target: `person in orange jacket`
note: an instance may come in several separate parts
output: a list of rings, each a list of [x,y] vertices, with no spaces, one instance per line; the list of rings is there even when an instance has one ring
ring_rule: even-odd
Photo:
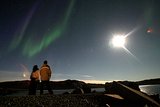
[[[48,90],[49,94],[53,94],[53,92],[50,85],[51,71],[50,66],[48,64],[47,60],[45,60],[40,70],[41,84],[40,90],[40,94],[44,94],[43,93],[44,86],[46,86]]]
[[[40,76],[39,73],[39,69],[37,65],[34,65],[32,71],[31,75],[30,76],[31,81],[30,82],[29,91],[29,95],[36,95],[36,90],[39,83]]]

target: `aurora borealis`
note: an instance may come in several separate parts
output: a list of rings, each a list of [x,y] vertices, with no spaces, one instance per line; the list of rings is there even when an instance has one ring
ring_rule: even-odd
[[[67,11],[65,12],[63,17],[62,20],[59,21],[57,25],[56,24],[53,28],[49,28],[52,30],[49,32],[45,33],[45,30],[44,33],[41,37],[39,41],[35,41],[36,37],[33,36],[35,36],[32,32],[27,35],[33,35],[26,38],[25,37],[25,42],[24,40],[25,32],[27,29],[29,22],[31,22],[31,18],[32,18],[36,10],[37,6],[38,5],[33,5],[33,7],[30,13],[25,20],[23,25],[19,33],[18,34],[20,35],[16,35],[16,36],[13,40],[11,44],[11,49],[13,49],[17,47],[22,44],[23,52],[23,54],[29,57],[31,57],[37,54],[47,47],[59,37],[60,37],[67,26],[68,21],[70,17],[70,15],[72,11],[72,9],[74,5],[74,0],[72,0],[69,5],[67,9],[66,9]],[[40,15],[39,17],[45,17]],[[62,17],[61,15],[60,19]]]
[[[30,73],[34,64],[38,64],[39,68],[44,60],[48,60],[50,66],[53,71],[52,80],[74,79],[88,81],[102,81],[125,80],[134,80],[132,81],[154,78],[159,78],[160,74],[160,65],[159,67],[160,59],[160,35],[160,17],[159,8],[160,2],[157,0],[133,0],[135,1],[127,0],[86,0],[1,0],[0,19],[0,33],[1,37],[0,42],[0,81],[15,80],[28,79]],[[120,34],[127,35],[125,47],[128,51],[127,53],[124,49],[113,48],[109,43],[113,35],[114,34]],[[149,29],[152,32],[148,32]],[[25,75],[25,78],[22,76]]]

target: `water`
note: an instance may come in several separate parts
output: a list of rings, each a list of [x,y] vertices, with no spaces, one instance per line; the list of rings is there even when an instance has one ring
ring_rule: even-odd
[[[8,95],[9,96],[21,96],[28,95],[28,90],[19,90],[18,92]],[[72,93],[71,92],[75,89],[66,89],[62,90],[53,90],[53,93],[57,95],[58,94],[62,94],[66,92]],[[95,91],[94,90],[97,92],[104,92],[105,90],[105,88],[92,88],[91,91]],[[36,95],[40,95],[40,90],[37,90],[36,93]],[[44,94],[48,93],[48,91],[46,90],[44,90]]]
[[[139,87],[141,91],[148,94],[148,95],[152,95],[159,94],[159,98],[160,96],[160,84],[156,84],[158,85],[140,85]],[[98,92],[103,92],[106,90],[103,88],[92,88],[92,91],[95,90]]]
[[[149,95],[159,94],[159,98],[160,96],[160,84],[156,84],[158,85],[140,85],[140,90],[143,92],[148,94]]]
[[[28,90],[21,90],[17,92],[9,95],[7,96],[21,96],[28,95]],[[53,90],[53,93],[57,95],[58,94],[62,94],[66,92],[72,93],[71,92],[74,90],[72,89],[65,89],[63,90]],[[40,90],[36,90],[36,95],[40,95]],[[44,93],[42,94],[47,94],[48,92],[48,90],[44,90]]]

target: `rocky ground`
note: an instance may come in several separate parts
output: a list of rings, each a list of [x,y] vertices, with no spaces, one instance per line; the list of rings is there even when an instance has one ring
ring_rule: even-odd
[[[66,94],[64,95],[36,95],[18,96],[0,96],[0,107],[146,107],[146,103],[140,102],[131,101],[127,100],[114,98],[107,96],[103,94]],[[160,106],[148,106],[151,107],[160,107]]]
[[[97,100],[95,100],[95,96],[93,95],[40,95],[36,96],[4,96],[0,97],[0,107],[99,107],[98,104]]]

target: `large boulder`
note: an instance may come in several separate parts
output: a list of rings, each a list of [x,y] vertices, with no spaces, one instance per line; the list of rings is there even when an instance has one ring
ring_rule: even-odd
[[[140,91],[139,85],[135,82],[123,81],[124,82],[120,82],[120,83],[125,85],[136,90]]]
[[[82,90],[83,88],[84,93],[91,93],[91,89],[89,85],[85,84],[82,85]]]
[[[105,83],[105,89],[106,93],[115,93],[115,91],[119,90],[118,87],[117,82],[116,82],[114,81],[111,83]],[[123,84],[133,89],[140,91],[139,85],[138,84],[134,82],[125,81],[122,81],[118,82],[119,83]]]
[[[78,88],[74,89],[71,93],[72,94],[84,94],[84,92],[82,88]]]
[[[91,93],[91,89],[89,85],[83,82],[74,82],[74,88],[77,89],[82,89],[84,93]]]

